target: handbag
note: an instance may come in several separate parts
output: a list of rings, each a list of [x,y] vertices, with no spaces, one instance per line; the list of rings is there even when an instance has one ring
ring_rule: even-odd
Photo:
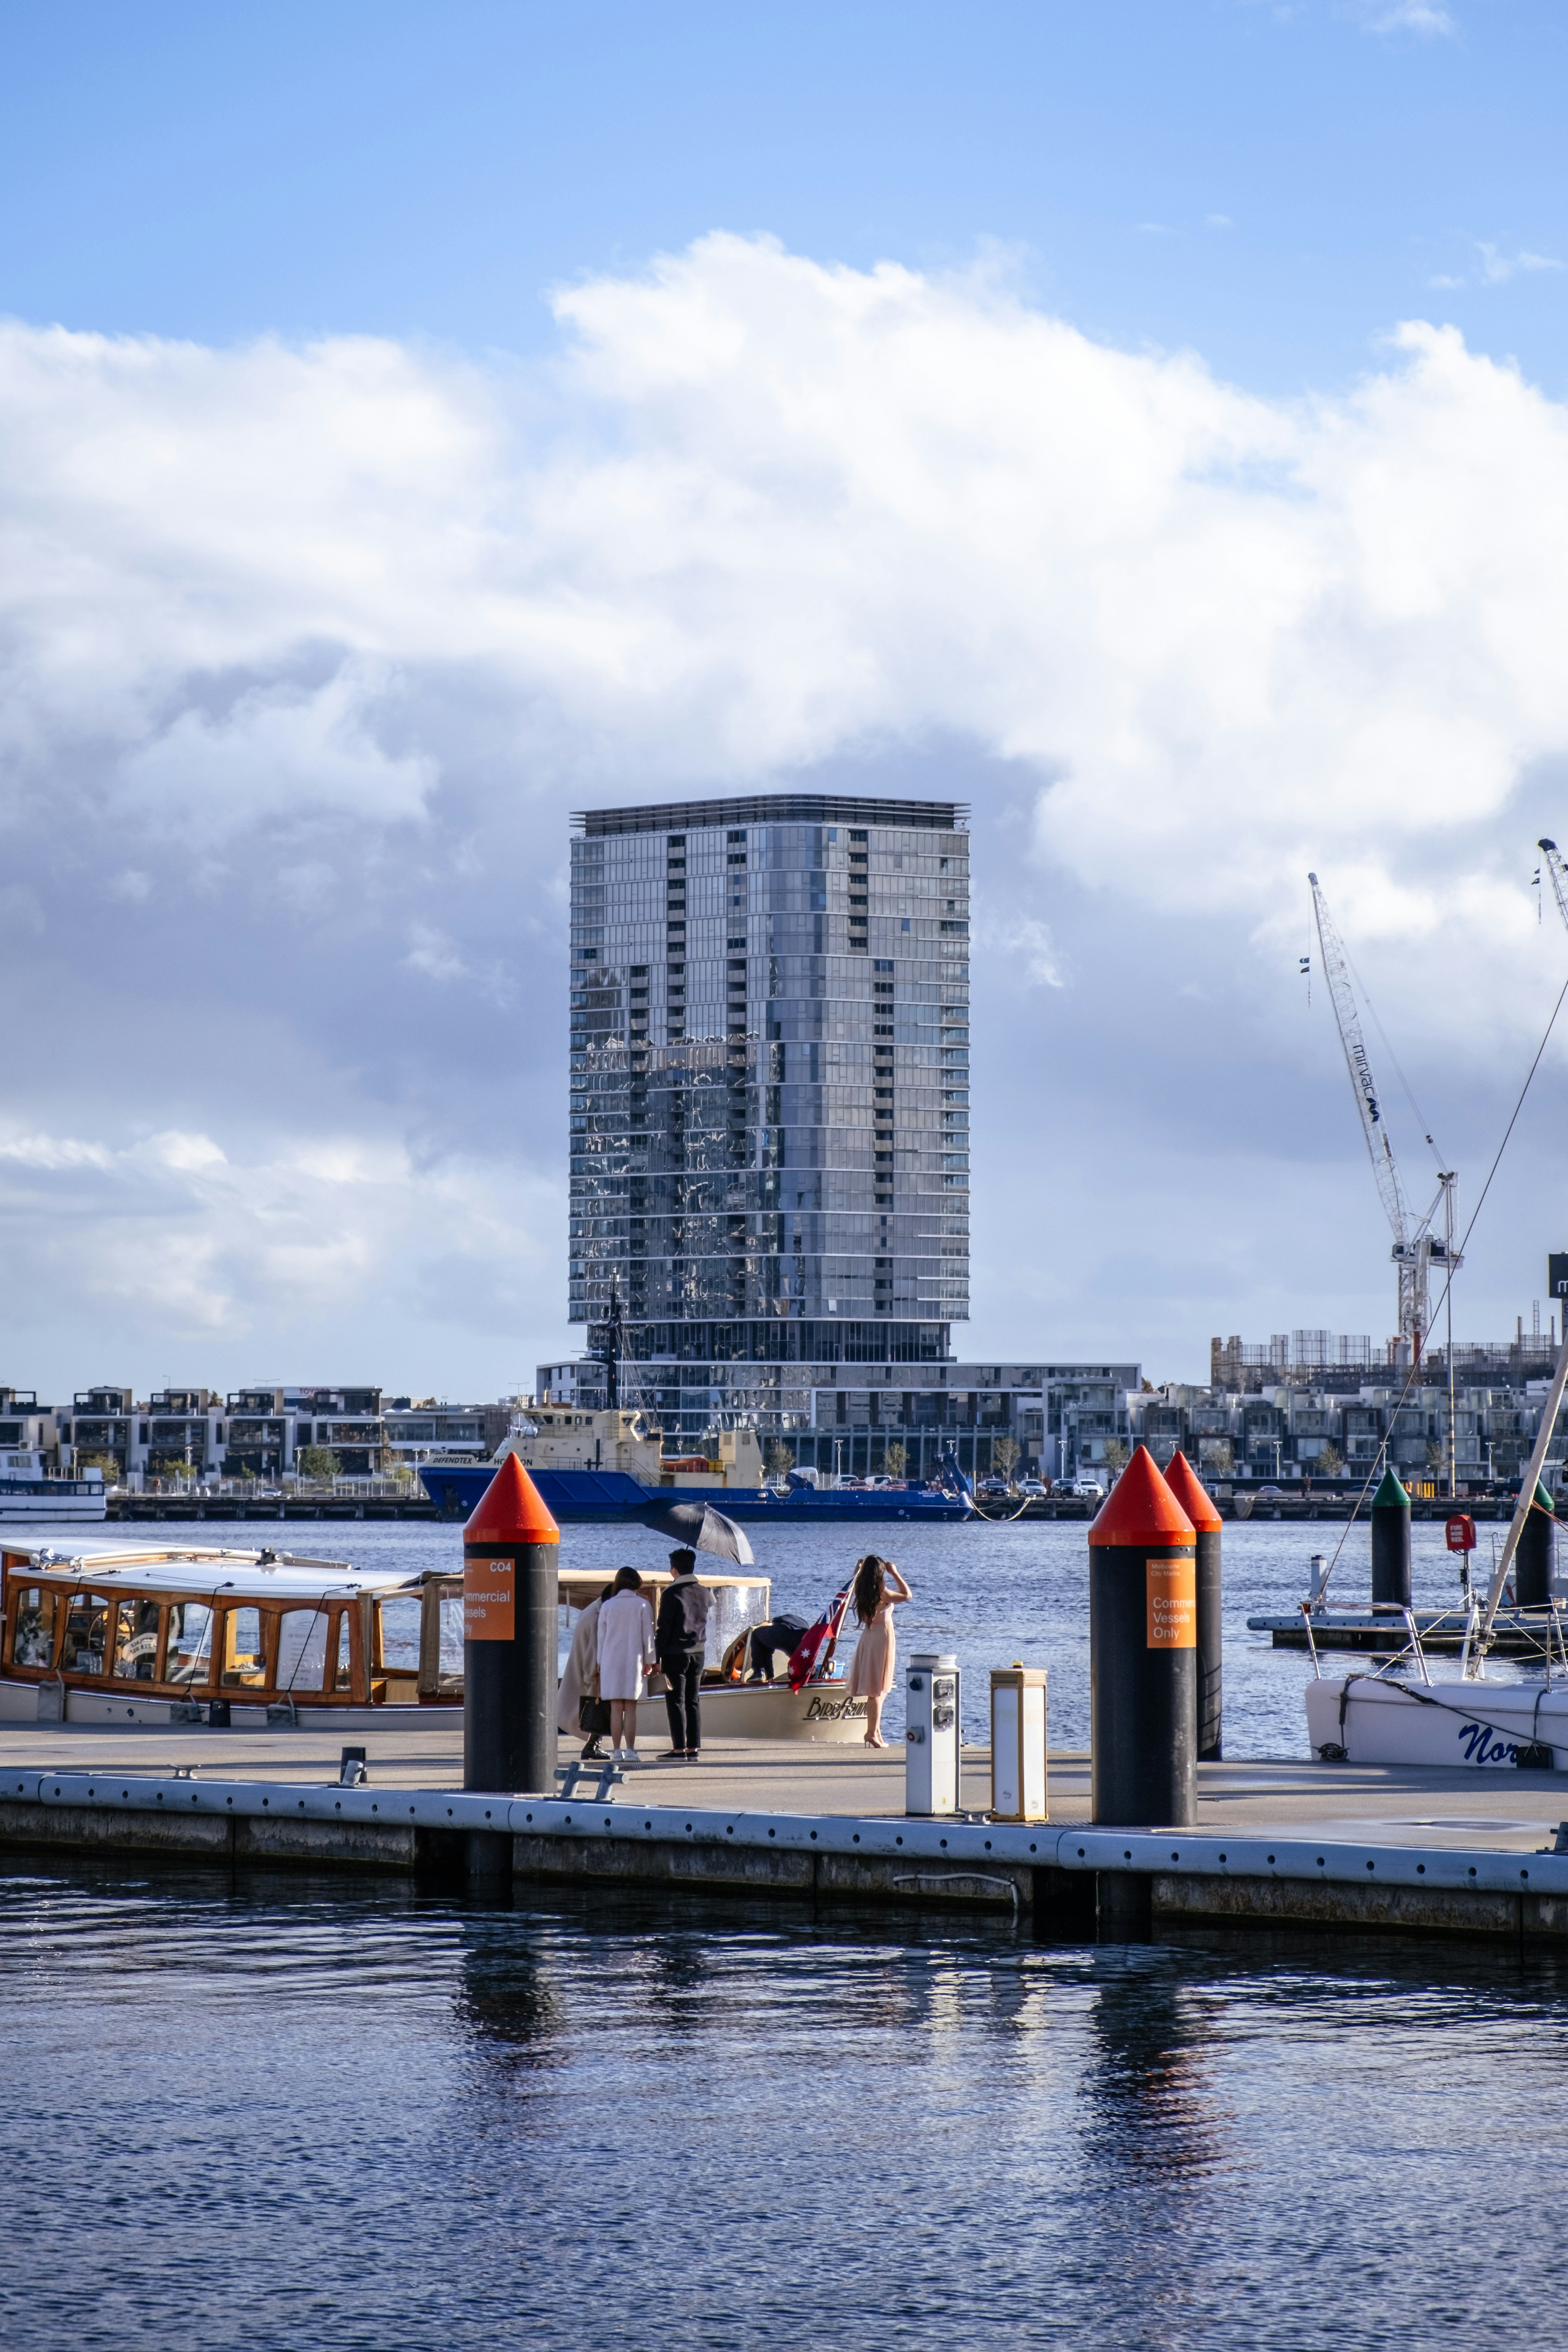
[[[585,1693],[579,1701],[579,1727],[585,1736],[594,1737],[603,1736],[612,1730],[611,1702]]]

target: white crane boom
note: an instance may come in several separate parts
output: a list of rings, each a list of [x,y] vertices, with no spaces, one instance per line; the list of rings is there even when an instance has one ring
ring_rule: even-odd
[[[1378,1190],[1396,1243],[1403,1247],[1409,1240],[1410,1216],[1381,1108],[1351,983],[1348,960],[1315,874],[1309,876],[1323,969]]]
[[[1554,842],[1543,837],[1538,843],[1550,876],[1556,901],[1564,924],[1568,927],[1568,868]]]
[[[1403,1188],[1364,1041],[1351,979],[1349,961],[1314,873],[1309,876],[1323,970],[1378,1191],[1394,1238],[1392,1253],[1398,1276],[1398,1339],[1409,1344],[1418,1361],[1428,1327],[1428,1265],[1434,1255],[1451,1272],[1462,1262],[1452,1247],[1452,1172],[1439,1174],[1437,1194],[1419,1223],[1413,1219]],[[1447,1229],[1444,1240],[1433,1241],[1431,1223],[1439,1205],[1445,1205]]]

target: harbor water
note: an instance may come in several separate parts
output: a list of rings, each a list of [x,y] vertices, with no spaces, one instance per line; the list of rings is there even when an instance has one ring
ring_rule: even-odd
[[[0,2011],[6,2021],[0,2339],[11,2352],[80,2347],[363,2352],[631,2352],[851,2343],[958,2351],[1008,2343],[1110,2352],[1293,2352],[1482,2340],[1530,2352],[1562,2340],[1554,2206],[1568,2108],[1568,1964],[1499,1948],[1175,1929],[1156,1946],[1051,1948],[1026,1925],[645,1891],[512,1890],[490,1904],[421,1882],[111,1859],[48,1864],[19,1851],[0,1857]],[[1087,1558],[1082,1527],[887,1528],[916,1598],[901,1614],[901,1646],[954,1648],[967,1668],[966,1732],[984,1737],[986,1667],[1018,1656],[1049,1665],[1054,1741],[1080,1746],[1088,1734]],[[1226,1529],[1226,1748],[1233,1756],[1304,1755],[1303,1656],[1272,1651],[1243,1621],[1300,1592],[1315,1529],[1268,1524]],[[455,1527],[289,1527],[287,1548],[417,1570],[458,1565]],[[779,1606],[814,1616],[851,1565],[814,1530],[772,1530],[758,1557]],[[664,1547],[641,1531],[568,1528],[573,1566],[656,1560]],[[1437,1528],[1415,1530],[1417,1599],[1447,1600],[1457,1581]],[[1352,1533],[1339,1597],[1365,1590],[1365,1537]],[[203,1529],[216,1542],[265,1542],[258,1524]],[[189,1545],[189,1527],[136,1533]]]
[[[14,1857],[0,1872],[0,2001],[6,2022],[0,2336],[11,2352],[247,2346],[248,2352],[476,2352],[822,2346],[1178,2347],[1241,2352],[1482,2342],[1530,2352],[1563,2340],[1555,2200],[1568,2102],[1568,1976],[1466,1951],[1340,1943],[1278,1954],[1256,1937],[1140,1948],[1045,1948],[1012,1927],[886,1921],[614,1893],[489,1909],[421,1895],[405,1885],[89,1864],[46,1873]]]

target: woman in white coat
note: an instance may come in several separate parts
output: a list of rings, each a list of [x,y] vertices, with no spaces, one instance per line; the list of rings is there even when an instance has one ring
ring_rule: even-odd
[[[610,1702],[612,1744],[616,1757],[636,1757],[637,1702],[646,1693],[647,1672],[655,1659],[653,1611],[641,1592],[641,1578],[636,1570],[626,1565],[617,1571],[610,1597],[600,1604],[596,1632],[600,1696]]]
[[[574,1630],[566,1664],[561,1678],[558,1697],[558,1731],[573,1736],[581,1732],[581,1703],[584,1697],[599,1697],[597,1665],[597,1622],[603,1602],[609,1598],[614,1587],[608,1584],[580,1613]],[[593,1734],[582,1752],[584,1758],[600,1756],[599,1734]]]

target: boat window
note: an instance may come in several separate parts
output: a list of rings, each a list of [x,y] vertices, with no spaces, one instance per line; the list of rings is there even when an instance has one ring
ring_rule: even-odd
[[[325,1605],[289,1610],[280,1614],[276,1685],[279,1690],[317,1693],[323,1689],[328,1649],[329,1613]]]
[[[381,1667],[416,1675],[418,1669],[422,1602],[418,1593],[392,1595],[379,1603]]]
[[[47,1669],[53,1662],[57,1594],[48,1587],[18,1588],[15,1603],[10,1661],[15,1665]]]
[[[202,1685],[210,1681],[212,1610],[208,1602],[183,1601],[170,1604],[164,1682],[181,1685]]]
[[[266,1677],[261,1612],[256,1607],[247,1606],[229,1609],[225,1613],[224,1662],[221,1681],[224,1686],[264,1687]]]
[[[707,1626],[705,1664],[717,1666],[732,1640],[753,1625],[766,1622],[770,1614],[769,1584],[754,1585],[723,1585],[711,1589],[711,1604]]]
[[[82,1675],[96,1675],[103,1672],[105,1632],[110,1605],[103,1597],[77,1591],[70,1595],[59,1662],[62,1671]]]
[[[342,1691],[352,1690],[351,1624],[349,1610],[345,1607],[335,1612],[335,1630],[332,1637],[331,1649],[334,1664],[331,1687]]]
[[[465,1662],[464,1611],[460,1591],[453,1594],[442,1593],[440,1603],[439,1669],[443,1675],[463,1675]]]
[[[137,1598],[120,1601],[115,1612],[112,1672],[116,1678],[152,1681],[156,1671],[160,1606],[154,1600]]]

